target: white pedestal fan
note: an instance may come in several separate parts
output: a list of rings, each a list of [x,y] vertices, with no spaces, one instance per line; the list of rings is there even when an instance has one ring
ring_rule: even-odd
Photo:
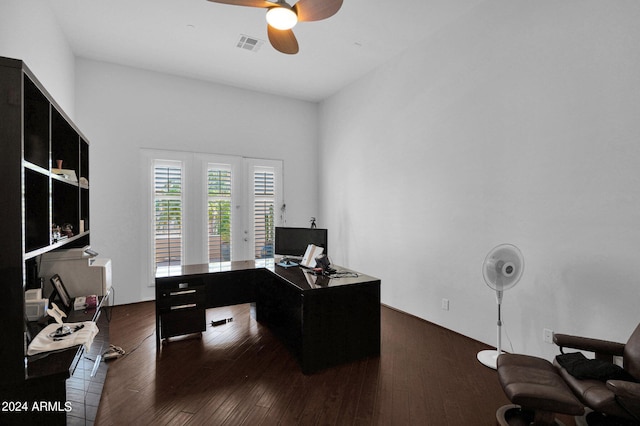
[[[481,363],[488,367],[495,369],[497,368],[497,359],[501,352],[501,329],[502,325],[501,316],[501,307],[503,291],[513,287],[520,279],[522,275],[524,267],[524,259],[521,252],[516,246],[509,244],[501,244],[492,249],[488,254],[485,259],[482,267],[484,280],[489,287],[496,291],[496,298],[498,306],[497,335],[497,346],[496,350],[485,350],[478,353],[477,358]]]

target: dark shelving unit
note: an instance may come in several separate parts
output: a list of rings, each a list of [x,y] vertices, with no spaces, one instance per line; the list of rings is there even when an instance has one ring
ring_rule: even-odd
[[[39,256],[52,250],[81,247],[89,245],[89,143],[22,61],[0,57],[0,160],[3,170],[1,185],[3,196],[3,206],[0,210],[0,221],[3,225],[3,252],[0,258],[3,292],[3,307],[0,311],[0,322],[3,327],[3,340],[0,346],[0,396],[2,401],[51,402],[60,401],[64,407],[67,397],[67,382],[82,359],[83,351],[76,347],[35,360],[25,356],[29,336],[25,313],[25,289],[39,288],[37,269]],[[46,413],[14,413],[0,421],[4,424],[28,424],[32,421],[50,424],[66,424],[67,413],[63,410]],[[71,224],[72,233],[59,235],[53,232],[53,224],[60,226]],[[100,337],[108,340],[108,331]],[[62,160],[61,171],[56,160]]]

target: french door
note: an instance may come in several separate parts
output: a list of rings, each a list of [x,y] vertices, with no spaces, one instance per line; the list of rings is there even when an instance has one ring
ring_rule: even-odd
[[[283,191],[282,178],[283,161],[246,158],[242,157],[168,151],[143,150],[143,159],[149,178],[143,187],[147,207],[142,219],[148,232],[146,252],[148,261],[147,282],[152,286],[156,275],[166,274],[168,270],[189,264],[222,262],[273,257],[274,231],[282,222]]]

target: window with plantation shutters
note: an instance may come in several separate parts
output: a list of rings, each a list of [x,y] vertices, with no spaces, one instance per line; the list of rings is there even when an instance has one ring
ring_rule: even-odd
[[[254,168],[254,193],[254,225],[255,257],[257,259],[274,257],[275,209],[276,203],[275,180],[275,170],[271,167],[260,167],[258,166]]]
[[[186,265],[273,258],[273,250],[275,226],[280,226],[284,221],[284,203],[282,198],[283,164],[282,160],[249,158],[237,156],[163,150],[141,149],[141,164],[147,177],[141,181],[141,193],[144,200],[141,222],[145,230],[145,239],[141,242],[144,261],[144,291],[155,285],[156,277],[178,272]]]
[[[154,234],[153,238],[155,259],[154,261],[156,270],[163,268],[169,268],[182,265],[183,256],[183,174],[181,161],[165,161],[155,160],[154,165],[153,177],[154,189]]]
[[[207,172],[207,206],[208,228],[208,256],[209,262],[231,261],[231,248],[232,212],[231,208],[232,202],[232,171],[230,165],[218,164],[209,164]]]

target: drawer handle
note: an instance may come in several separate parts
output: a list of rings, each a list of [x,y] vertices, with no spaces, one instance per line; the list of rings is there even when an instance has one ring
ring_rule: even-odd
[[[175,306],[171,306],[170,309],[171,310],[175,310],[184,309],[193,308],[197,306],[197,304],[193,303],[192,304],[188,304]]]
[[[172,296],[182,295],[195,293],[197,291],[194,289],[190,289],[192,290],[187,290],[171,292],[170,291],[169,295]]]

